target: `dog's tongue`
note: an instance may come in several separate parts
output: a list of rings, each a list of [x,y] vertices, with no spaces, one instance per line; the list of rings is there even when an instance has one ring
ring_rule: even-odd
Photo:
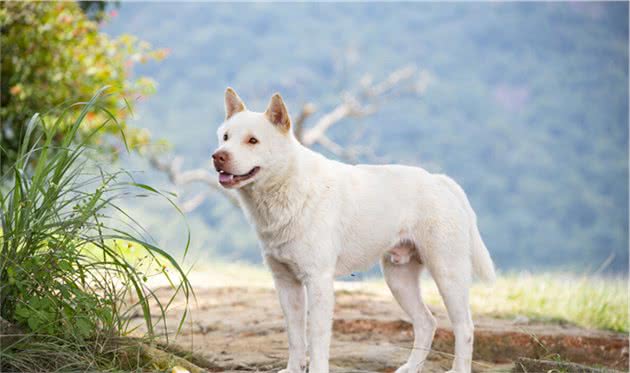
[[[233,176],[233,175],[225,173],[220,173],[219,176],[219,181],[222,182],[229,182],[232,180]]]

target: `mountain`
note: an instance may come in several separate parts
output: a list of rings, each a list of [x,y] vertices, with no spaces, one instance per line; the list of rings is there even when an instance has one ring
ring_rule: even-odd
[[[232,85],[252,109],[263,110],[272,92],[281,91],[294,115],[305,102],[316,102],[321,113],[334,108],[344,87],[352,87],[366,73],[379,80],[398,67],[413,64],[429,73],[431,80],[424,95],[392,97],[373,115],[332,128],[331,137],[341,143],[347,142],[357,124],[365,128],[359,141],[372,145],[377,155],[450,175],[464,187],[478,215],[481,232],[499,268],[535,270],[545,269],[594,270],[612,256],[607,271],[628,271],[628,3],[413,3],[311,4],[251,3],[122,3],[115,16],[103,29],[110,34],[130,33],[172,52],[164,62],[139,66],[136,72],[152,76],[159,84],[157,93],[140,106],[135,125],[150,128],[154,136],[170,140],[174,152],[185,157],[187,167],[205,167],[216,144],[215,131],[223,116],[223,90]],[[193,244],[208,253],[234,259],[261,260],[254,236],[241,214],[216,195],[193,213]],[[155,183],[165,183],[164,176],[148,171],[145,177]],[[151,220],[166,234],[158,212]],[[130,161],[135,167],[148,167],[137,160]]]

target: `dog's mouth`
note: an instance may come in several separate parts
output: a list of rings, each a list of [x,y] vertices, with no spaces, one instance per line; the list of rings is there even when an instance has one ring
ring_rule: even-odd
[[[219,175],[219,182],[222,186],[227,187],[233,187],[246,180],[250,179],[257,174],[261,167],[255,166],[252,170],[245,174],[237,175],[231,174],[223,170],[218,169]]]

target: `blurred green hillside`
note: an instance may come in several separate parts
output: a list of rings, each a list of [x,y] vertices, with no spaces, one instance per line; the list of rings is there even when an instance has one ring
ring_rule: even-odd
[[[227,85],[234,86],[250,108],[262,111],[272,92],[280,90],[295,115],[305,102],[316,102],[321,114],[339,102],[341,90],[354,85],[367,72],[378,80],[400,66],[414,64],[432,76],[427,92],[418,97],[408,96],[392,99],[375,114],[332,129],[330,136],[344,144],[357,124],[366,127],[359,141],[373,145],[377,154],[397,162],[422,166],[432,171],[448,173],[463,186],[478,214],[481,232],[499,268],[595,270],[613,254],[608,271],[628,271],[628,3],[500,3],[300,4],[122,3],[117,15],[105,25],[105,31],[115,36],[126,31],[172,52],[165,62],[138,67],[139,73],[154,77],[158,84],[157,94],[139,107],[135,122],[172,143],[174,152],[185,157],[185,167],[204,167],[217,142],[214,133],[223,116],[223,91]],[[238,211],[216,194],[191,215],[195,246],[230,259],[261,260],[254,234]],[[174,239],[164,217],[150,205],[144,205],[147,222],[167,240]],[[150,171],[143,177],[167,185],[165,176]],[[139,159],[129,159],[130,164],[145,168]]]

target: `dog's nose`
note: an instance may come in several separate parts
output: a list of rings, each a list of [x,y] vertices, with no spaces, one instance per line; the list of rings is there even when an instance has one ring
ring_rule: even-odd
[[[218,151],[213,154],[212,158],[215,164],[220,166],[225,164],[229,159],[229,153],[225,151],[221,150],[223,151]]]

